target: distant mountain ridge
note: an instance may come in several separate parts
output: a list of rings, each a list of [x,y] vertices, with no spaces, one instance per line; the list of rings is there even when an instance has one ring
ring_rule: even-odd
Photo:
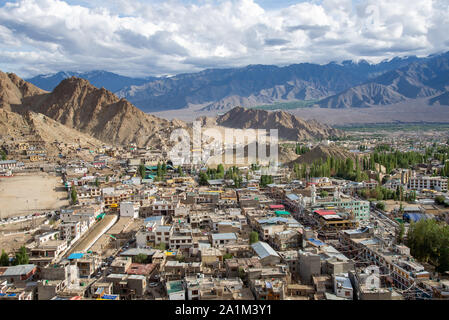
[[[415,57],[393,59],[377,64],[370,64],[365,61],[357,62],[345,61],[340,64],[334,63],[323,65],[304,63],[281,67],[270,65],[252,65],[241,68],[217,69],[208,69],[197,73],[181,74],[174,77],[155,80],[140,86],[132,86],[118,91],[118,96],[125,98],[146,112],[159,111],[169,109],[180,109],[193,105],[204,105],[204,110],[228,110],[237,105],[245,107],[289,101],[322,99],[340,92],[386,72],[422,59]]]
[[[88,72],[80,72],[62,71],[57,73],[44,75],[39,75],[26,80],[27,81],[44,90],[51,91],[63,80],[72,77],[78,77],[89,81],[93,85],[99,88],[103,87],[112,92],[118,91],[125,87],[133,85],[141,85],[156,78],[152,77],[142,78],[132,78],[101,70],[95,70]]]
[[[362,84],[348,89],[341,93],[329,97],[318,102],[319,107],[335,108],[368,107],[378,105],[387,105],[418,98],[433,97],[440,94],[440,99],[437,97],[429,100],[429,104],[433,104],[441,100],[443,105],[447,99],[445,94],[449,91],[449,51],[447,53],[429,58],[423,61],[415,62],[401,68],[387,72],[377,77]]]
[[[324,108],[363,108],[382,105],[388,105],[421,98],[429,98],[428,104],[446,105],[445,95],[440,102],[437,97],[448,91],[449,79],[447,63],[449,52],[421,58],[413,56],[388,60],[373,65],[363,60],[358,62],[344,61],[340,63],[332,62],[325,65],[302,63],[281,67],[270,65],[251,65],[239,68],[209,69],[194,73],[181,74],[171,77],[130,78],[103,71],[95,71],[83,73],[69,72],[60,72],[56,74],[33,77],[30,82],[47,91],[51,90],[63,80],[71,76],[85,79],[98,88],[103,87],[132,103],[144,112],[153,112],[182,109],[192,107],[205,112],[226,112],[236,106],[250,107],[283,103],[312,101],[316,106]]]
[[[247,107],[251,106],[299,100],[312,100],[325,98],[391,70],[401,67],[422,59],[412,56],[403,58],[396,58],[376,64],[370,64],[363,60],[358,62],[346,61],[339,63],[332,62],[326,65],[321,65],[308,63],[294,64],[283,67],[271,65],[250,65],[242,68],[210,69],[195,73],[180,74],[173,77],[161,77],[131,78],[105,71],[77,72],[59,72],[54,74],[37,76],[26,80],[44,90],[51,91],[63,80],[73,76],[88,80],[95,86],[99,88],[103,87],[134,104],[142,110],[146,112],[185,108],[191,105],[204,105],[204,110],[228,110],[238,105]]]

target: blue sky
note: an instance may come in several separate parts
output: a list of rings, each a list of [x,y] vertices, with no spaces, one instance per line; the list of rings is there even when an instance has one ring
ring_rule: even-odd
[[[101,69],[130,76],[169,75],[186,72],[194,72],[209,68],[219,68],[243,66],[250,64],[268,64],[283,65],[302,62],[323,63],[334,61],[365,59],[374,62],[399,56],[416,55],[421,56],[449,50],[449,0],[307,0],[300,1],[282,0],[278,1],[268,0],[152,0],[66,0],[0,0],[0,70],[15,73],[23,77],[60,71],[85,71]]]

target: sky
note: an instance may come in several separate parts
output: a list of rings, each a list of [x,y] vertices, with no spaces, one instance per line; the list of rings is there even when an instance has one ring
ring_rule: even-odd
[[[103,70],[136,77],[170,75],[188,72],[196,72],[209,68],[239,67],[254,64],[285,65],[304,62],[324,64],[333,61],[353,60],[357,61],[363,59],[374,63],[398,56],[424,56],[449,50],[449,0],[277,0],[65,0],[0,0],[0,71],[13,72],[22,77],[28,77],[62,71],[80,71]]]

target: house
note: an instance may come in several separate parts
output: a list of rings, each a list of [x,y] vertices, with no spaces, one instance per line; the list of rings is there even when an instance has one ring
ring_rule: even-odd
[[[260,241],[251,245],[252,248],[258,257],[263,266],[270,265],[275,265],[281,262],[281,258],[279,255],[270,245],[265,242],[261,241]]]
[[[343,274],[339,275],[335,275],[333,278],[334,282],[334,292],[337,297],[340,297],[351,300],[353,299],[353,287],[349,278],[347,274]]]
[[[37,271],[37,266],[33,264],[24,264],[26,265],[21,265],[6,267],[0,267],[0,280],[6,280],[9,284],[13,284],[17,287],[20,286],[24,287],[28,281],[31,281],[34,275]]]
[[[120,216],[123,217],[131,217],[135,219],[139,217],[139,211],[140,205],[137,203],[135,203],[127,201],[128,202],[120,202]]]
[[[217,234],[212,234],[210,235],[210,239],[212,246],[217,247],[221,247],[225,246],[229,244],[236,243],[237,241],[237,235],[234,233],[215,233]]]

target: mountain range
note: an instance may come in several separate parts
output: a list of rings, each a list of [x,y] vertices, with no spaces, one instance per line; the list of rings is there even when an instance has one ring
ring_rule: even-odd
[[[448,104],[449,82],[449,51],[448,53],[420,61],[416,61],[404,67],[393,70],[385,73],[360,85],[348,89],[336,95],[331,96],[318,102],[319,107],[338,108],[342,108],[369,107],[379,105],[388,105],[410,100],[422,98],[433,97],[429,100],[429,104]]]
[[[339,63],[334,62],[324,65],[304,63],[281,67],[270,65],[252,65],[240,68],[210,69],[195,73],[180,74],[172,77],[129,78],[103,71],[95,71],[84,73],[61,72],[53,75],[38,76],[27,80],[44,90],[52,90],[63,79],[74,76],[88,80],[98,88],[104,87],[122,98],[126,99],[145,112],[154,112],[168,110],[177,110],[194,106],[198,106],[205,111],[215,110],[226,111],[236,106],[249,107],[295,101],[310,101],[317,106],[334,108],[365,107],[372,105],[384,105],[413,98],[414,89],[419,97],[445,93],[441,85],[438,90],[425,82],[420,75],[431,69],[435,73],[433,77],[448,84],[446,69],[439,70],[433,69],[436,60],[447,60],[449,53],[420,58],[413,56],[388,60],[373,65],[363,60],[358,62],[346,61]]]
[[[109,91],[116,92],[126,87],[134,85],[141,85],[145,83],[156,79],[155,77],[137,78],[132,78],[101,70],[96,70],[88,72],[79,72],[63,71],[53,74],[40,75],[25,80],[44,90],[48,91],[52,91],[62,80],[73,77],[81,78],[89,81],[93,85],[99,88],[103,87]]]

